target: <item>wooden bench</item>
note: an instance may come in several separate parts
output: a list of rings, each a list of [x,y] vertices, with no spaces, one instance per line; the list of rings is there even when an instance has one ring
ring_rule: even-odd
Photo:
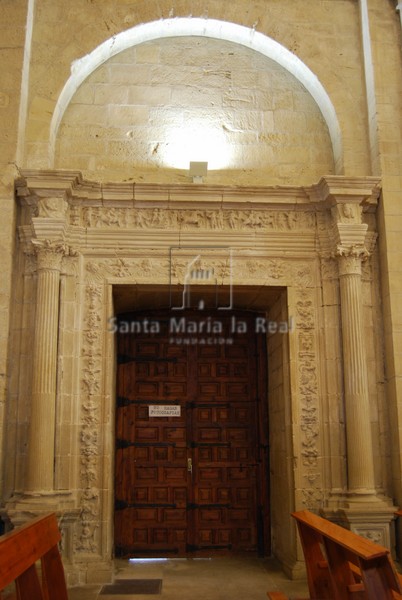
[[[308,511],[301,511],[291,515],[296,519],[305,559],[310,599],[329,600],[402,600],[402,590],[400,578],[396,571],[391,558],[389,550]],[[279,592],[268,592],[268,599],[273,600],[288,600],[286,596]]]
[[[42,517],[37,518],[5,535],[0,537],[0,598],[4,597],[1,591],[15,581],[16,596],[13,597],[19,600],[68,600],[64,571],[58,547],[61,536],[55,514],[49,514]],[[40,560],[41,564],[41,578],[39,578],[35,563]]]

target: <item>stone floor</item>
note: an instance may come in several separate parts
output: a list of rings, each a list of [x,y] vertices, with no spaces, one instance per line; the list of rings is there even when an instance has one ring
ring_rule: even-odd
[[[301,596],[308,597],[306,581],[290,581],[273,560],[267,559],[231,557],[232,558],[202,559],[171,559],[163,561],[116,561],[116,580],[127,579],[162,579],[162,591],[159,595],[141,594],[129,595],[123,594],[113,595],[100,593],[102,585],[91,585],[69,589],[69,600],[150,600],[159,598],[165,600],[212,600],[266,600],[266,591],[281,591],[293,597]]]

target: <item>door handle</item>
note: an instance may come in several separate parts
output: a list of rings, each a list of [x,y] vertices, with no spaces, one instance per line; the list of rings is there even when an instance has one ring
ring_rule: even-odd
[[[192,473],[192,458],[188,458],[187,461],[187,471],[191,473]]]

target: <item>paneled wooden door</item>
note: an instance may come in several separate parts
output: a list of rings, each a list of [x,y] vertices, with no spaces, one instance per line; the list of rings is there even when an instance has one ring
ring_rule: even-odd
[[[268,451],[265,382],[266,372],[265,337],[255,333],[255,317],[249,313],[209,316],[207,322],[204,314],[186,314],[183,329],[176,316],[172,326],[172,313],[145,316],[138,313],[121,317],[122,326],[118,334],[115,487],[115,556],[164,556],[213,555],[240,552],[269,554],[268,467],[267,463]],[[135,323],[131,332],[122,324]]]

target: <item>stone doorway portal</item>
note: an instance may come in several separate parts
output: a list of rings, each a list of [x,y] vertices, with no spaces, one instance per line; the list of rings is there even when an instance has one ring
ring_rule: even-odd
[[[114,316],[133,311],[168,308],[171,288],[187,289],[195,257],[201,254],[201,264],[193,270],[210,274],[218,293],[232,289],[235,308],[260,312],[272,322],[289,322],[289,332],[271,331],[267,335],[270,463],[272,552],[290,575],[296,576],[302,562],[290,514],[294,509],[326,510],[329,516],[350,515],[350,499],[368,495],[373,516],[369,518],[366,506],[353,527],[358,531],[378,535],[388,546],[393,508],[373,500],[373,489],[387,489],[384,421],[388,408],[376,378],[382,376],[381,311],[375,291],[378,287],[375,210],[378,194],[376,178],[327,177],[309,187],[240,188],[190,185],[102,184],[85,181],[79,173],[25,171],[17,185],[19,248],[13,336],[19,373],[12,383],[15,411],[10,413],[10,434],[6,442],[10,459],[6,476],[7,514],[14,524],[23,521],[28,511],[56,509],[62,516],[67,564],[71,565],[71,576],[94,581],[111,576],[114,541],[114,482],[116,390]],[[356,405],[353,385],[360,381],[364,360],[371,365]],[[364,316],[364,327],[350,327],[350,319],[357,314]],[[365,422],[364,446],[352,424]],[[363,489],[355,477],[363,473],[369,483]],[[204,278],[190,283],[205,292]],[[53,348],[52,352],[32,351],[31,339],[36,349]],[[358,420],[349,410],[359,406]],[[367,469],[353,468],[363,462]]]

